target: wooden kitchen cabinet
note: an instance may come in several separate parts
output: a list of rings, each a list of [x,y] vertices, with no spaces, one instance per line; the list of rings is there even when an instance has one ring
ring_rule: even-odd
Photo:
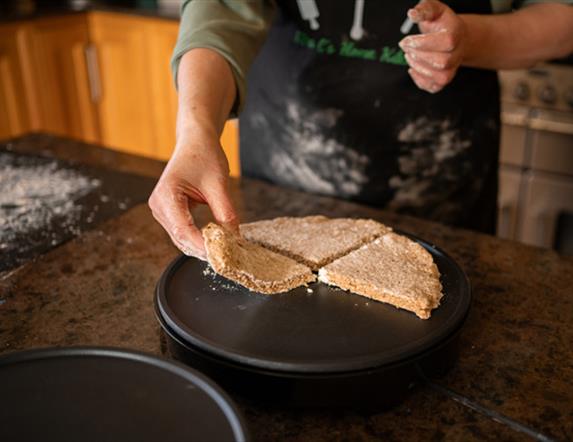
[[[174,21],[153,19],[147,21],[146,26],[148,30],[148,63],[151,82],[150,94],[153,105],[152,110],[152,118],[155,123],[157,156],[162,159],[169,159],[175,143],[175,132],[177,108],[177,95],[170,68],[170,58],[177,39],[178,29],[178,23]]]
[[[151,91],[152,86],[149,68],[145,19],[122,14],[95,12],[88,16],[91,40],[97,50],[97,63],[99,70],[99,85],[100,93],[97,104],[100,125],[101,143],[107,146],[132,153],[153,156],[157,155]]]
[[[28,49],[31,57],[31,66],[29,67],[30,87],[35,98],[39,122],[36,129],[91,142],[99,142],[98,118],[93,100],[86,56],[90,48],[90,44],[86,18],[84,14],[73,14],[66,16],[36,20],[30,22],[29,29],[30,40]]]
[[[89,15],[89,23],[92,41],[97,49],[101,83],[101,96],[98,104],[99,108],[102,144],[130,152],[167,160],[171,155],[175,142],[175,128],[177,109],[177,96],[170,67],[170,58],[177,39],[178,29],[178,22],[145,17],[131,17],[116,13],[94,12]],[[240,176],[238,146],[237,123],[231,121],[226,126],[221,140],[229,161],[232,176]]]
[[[26,60],[22,57],[25,53],[26,37],[25,29],[17,25],[8,25],[0,27],[0,140],[24,134],[32,129],[32,118],[30,112],[31,105],[24,80],[24,72]]]
[[[93,11],[0,25],[0,138],[6,138],[34,130],[41,130],[90,142],[99,143],[115,149],[165,160],[169,158],[175,143],[175,124],[177,109],[177,97],[170,68],[170,59],[178,35],[178,21],[99,11]],[[237,121],[229,121],[220,139],[228,159],[232,176],[240,176]]]

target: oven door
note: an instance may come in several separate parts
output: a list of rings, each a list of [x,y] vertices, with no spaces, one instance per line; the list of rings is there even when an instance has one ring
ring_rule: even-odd
[[[499,159],[501,165],[522,168],[526,166],[526,146],[530,111],[528,107],[505,103],[503,103],[501,117],[502,126],[501,128],[500,155]]]
[[[498,209],[497,228],[497,236],[506,239],[517,239],[520,192],[522,187],[522,174],[520,170],[504,165],[500,165],[499,174]]]
[[[521,210],[521,230],[519,239],[526,243],[555,249],[561,253],[573,255],[573,115],[567,113],[537,110],[528,121],[531,135],[531,153],[529,163],[529,171],[525,173],[523,206]]]
[[[563,254],[573,255],[573,178],[568,178],[542,172],[529,172],[525,180],[525,193],[520,240],[528,244],[552,248]]]
[[[503,103],[501,116],[502,124],[501,130],[498,203],[497,236],[506,239],[518,239],[519,234],[518,229],[520,202],[523,185],[523,179],[522,172],[526,165],[527,158],[526,149],[528,134],[529,108],[509,103]]]
[[[537,110],[529,120],[529,126],[531,130],[531,162],[530,167],[535,170],[539,170],[552,173],[562,174],[568,176],[573,180],[573,114],[553,111],[541,110]]]

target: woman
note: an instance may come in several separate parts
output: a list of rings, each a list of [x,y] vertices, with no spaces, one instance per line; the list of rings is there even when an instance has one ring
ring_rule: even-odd
[[[182,252],[204,258],[203,241],[190,211],[198,203],[208,204],[217,222],[236,228],[238,219],[227,190],[228,165],[218,140],[228,115],[240,113],[241,164],[242,174],[313,192],[342,197],[463,227],[493,233],[496,209],[499,128],[499,91],[495,69],[527,68],[542,60],[564,57],[573,51],[573,7],[556,2],[528,4],[513,13],[505,0],[473,0],[405,2],[306,0],[194,1],[184,3],[179,39],[172,62],[179,94],[176,148],[149,201],[153,213]],[[407,18],[421,31],[415,35]]]

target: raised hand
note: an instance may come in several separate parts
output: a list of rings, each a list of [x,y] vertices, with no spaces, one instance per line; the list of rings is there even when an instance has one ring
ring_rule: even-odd
[[[422,0],[418,5],[408,11],[408,17],[420,27],[421,34],[408,36],[401,40],[399,44],[404,51],[406,59],[410,67],[408,72],[415,83],[419,88],[431,93],[435,93],[443,89],[454,77],[464,57],[465,43],[467,31],[464,21],[452,10],[446,5],[436,0]]]

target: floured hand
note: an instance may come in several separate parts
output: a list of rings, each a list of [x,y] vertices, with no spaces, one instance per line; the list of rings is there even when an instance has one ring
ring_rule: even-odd
[[[155,218],[167,232],[173,242],[183,253],[205,260],[206,256],[203,238],[199,229],[196,225],[191,210],[199,204],[207,204],[211,210],[216,221],[220,224],[232,229],[238,229],[238,219],[228,193],[228,164],[222,149],[217,141],[200,143],[196,138],[192,144],[187,143],[178,146],[166,167],[149,200],[149,205]]]
[[[435,93],[443,89],[454,77],[463,59],[467,31],[465,24],[461,17],[446,5],[436,0],[422,0],[418,5],[408,11],[408,17],[420,27],[421,34],[408,36],[401,40],[399,44],[405,53],[405,57],[410,67],[408,72],[415,83],[419,88],[431,93]]]

